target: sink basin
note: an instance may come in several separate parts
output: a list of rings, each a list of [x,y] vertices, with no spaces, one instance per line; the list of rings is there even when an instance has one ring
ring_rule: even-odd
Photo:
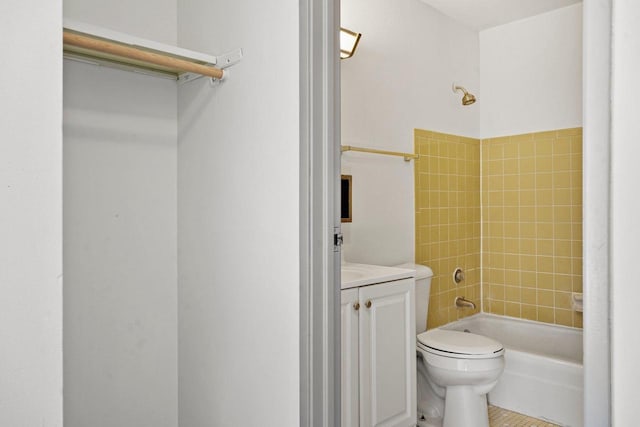
[[[341,270],[341,289],[346,289],[356,287],[369,285],[414,277],[416,271],[409,269],[364,264],[348,263],[343,263]]]

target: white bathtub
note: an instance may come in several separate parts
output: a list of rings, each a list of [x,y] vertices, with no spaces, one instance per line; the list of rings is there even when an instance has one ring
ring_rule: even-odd
[[[481,313],[446,325],[442,328],[462,331],[466,330],[496,339],[502,343],[506,349],[505,356],[505,370],[494,390],[489,395],[489,402],[494,405],[565,426],[583,427],[583,397],[582,330],[578,329],[495,315]]]

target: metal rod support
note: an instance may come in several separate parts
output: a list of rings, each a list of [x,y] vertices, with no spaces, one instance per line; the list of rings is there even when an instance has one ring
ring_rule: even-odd
[[[358,147],[347,145],[343,145],[341,148],[341,152],[351,151],[369,153],[384,155],[403,157],[405,161],[409,161],[413,159],[418,159],[420,155],[410,153],[398,152],[382,150]]]

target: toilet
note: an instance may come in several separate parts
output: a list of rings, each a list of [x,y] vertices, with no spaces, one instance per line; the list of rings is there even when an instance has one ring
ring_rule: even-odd
[[[416,307],[417,393],[418,419],[416,424],[420,427],[489,427],[487,403],[487,394],[496,384],[504,369],[504,349],[501,343],[490,338],[476,334],[442,329],[438,328],[427,331],[427,318],[430,284],[433,273],[428,267],[412,264],[406,264],[397,267],[414,269],[416,273],[415,280]]]

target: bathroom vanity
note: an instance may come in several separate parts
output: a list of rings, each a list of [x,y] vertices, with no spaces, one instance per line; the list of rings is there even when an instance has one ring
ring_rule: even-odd
[[[400,268],[347,263],[342,264],[341,299],[342,427],[383,426],[395,427],[416,426],[416,358],[415,335],[415,296],[414,271]]]

